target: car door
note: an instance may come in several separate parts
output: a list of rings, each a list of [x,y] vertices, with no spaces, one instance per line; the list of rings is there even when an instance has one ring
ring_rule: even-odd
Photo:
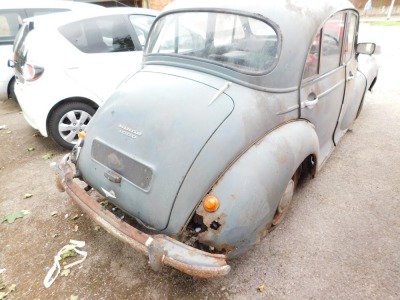
[[[342,59],[346,72],[346,80],[345,95],[339,119],[334,138],[336,144],[352,124],[356,117],[365,93],[366,82],[364,77],[358,70],[358,63],[355,49],[358,26],[358,15],[353,12],[349,12],[347,16],[345,35],[345,39],[343,45],[343,54]]]
[[[341,109],[342,105],[345,88],[345,77],[346,70],[341,61],[341,54],[346,12],[340,12],[328,19],[322,27],[316,34],[309,51],[304,69],[303,78],[300,89],[300,103],[301,109],[300,113],[301,117],[308,120],[313,123],[318,136],[320,149],[320,167],[335,146],[333,137]]]
[[[72,79],[81,84],[97,96],[102,101],[106,100],[120,82],[130,74],[139,69],[141,65],[142,48],[134,32],[131,24],[124,15],[110,15],[100,17],[82,20],[62,26],[59,31],[80,51],[73,58],[72,62],[68,66],[65,71]]]

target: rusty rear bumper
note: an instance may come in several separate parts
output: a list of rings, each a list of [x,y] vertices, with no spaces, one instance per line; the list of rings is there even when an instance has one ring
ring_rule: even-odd
[[[108,232],[149,257],[149,262],[152,268],[157,271],[161,269],[164,264],[175,268],[189,275],[204,278],[220,277],[228,274],[230,270],[230,266],[226,264],[226,259],[225,255],[213,254],[194,248],[178,241],[165,235],[149,235],[142,232],[127,223],[122,221],[113,214],[104,208],[73,180],[74,172],[74,167],[67,154],[62,160],[58,166],[52,165],[58,174],[58,186],[63,188],[68,194],[91,218]]]

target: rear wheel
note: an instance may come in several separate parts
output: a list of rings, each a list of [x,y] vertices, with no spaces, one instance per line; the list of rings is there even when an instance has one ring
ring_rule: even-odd
[[[294,192],[299,182],[301,175],[303,171],[303,163],[296,171],[292,178],[289,181],[284,191],[280,200],[271,225],[271,229],[269,230],[273,230],[277,225],[279,225],[284,218],[289,209],[290,204],[293,198]]]
[[[63,104],[54,110],[49,118],[48,127],[49,136],[58,144],[63,147],[71,150],[78,141],[78,133],[81,131],[85,131],[86,127],[90,121],[96,110],[88,104],[80,102],[68,102]]]
[[[295,183],[293,179],[290,179],[290,180],[280,200],[274,217],[272,221],[272,226],[276,226],[281,223],[281,222],[285,216],[289,208],[291,200],[292,200],[294,192],[295,187]]]
[[[9,88],[9,98],[10,98],[16,101],[17,102],[18,102],[16,94],[15,93],[15,89],[14,91],[15,85],[15,78],[14,78],[10,81]]]

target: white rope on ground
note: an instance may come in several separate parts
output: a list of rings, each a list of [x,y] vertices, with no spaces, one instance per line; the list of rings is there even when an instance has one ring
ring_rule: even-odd
[[[54,258],[54,263],[53,265],[48,272],[43,282],[45,287],[48,288],[52,285],[60,273],[61,271],[60,260],[62,259],[62,255],[68,252],[69,251],[73,251],[82,256],[83,256],[83,258],[79,260],[64,266],[64,269],[68,269],[76,265],[81,263],[85,260],[87,256],[87,252],[80,250],[76,248],[81,248],[85,246],[85,242],[83,241],[70,240],[70,244],[64,246],[57,254]],[[57,272],[53,277],[53,275],[56,270]]]

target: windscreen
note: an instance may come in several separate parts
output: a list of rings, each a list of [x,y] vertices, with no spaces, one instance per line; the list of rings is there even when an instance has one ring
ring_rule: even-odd
[[[182,12],[165,15],[158,20],[153,31],[150,36],[145,55],[169,55],[204,60],[246,73],[265,73],[272,69],[275,64],[279,50],[278,34],[274,28],[265,21],[248,16],[217,12]]]

